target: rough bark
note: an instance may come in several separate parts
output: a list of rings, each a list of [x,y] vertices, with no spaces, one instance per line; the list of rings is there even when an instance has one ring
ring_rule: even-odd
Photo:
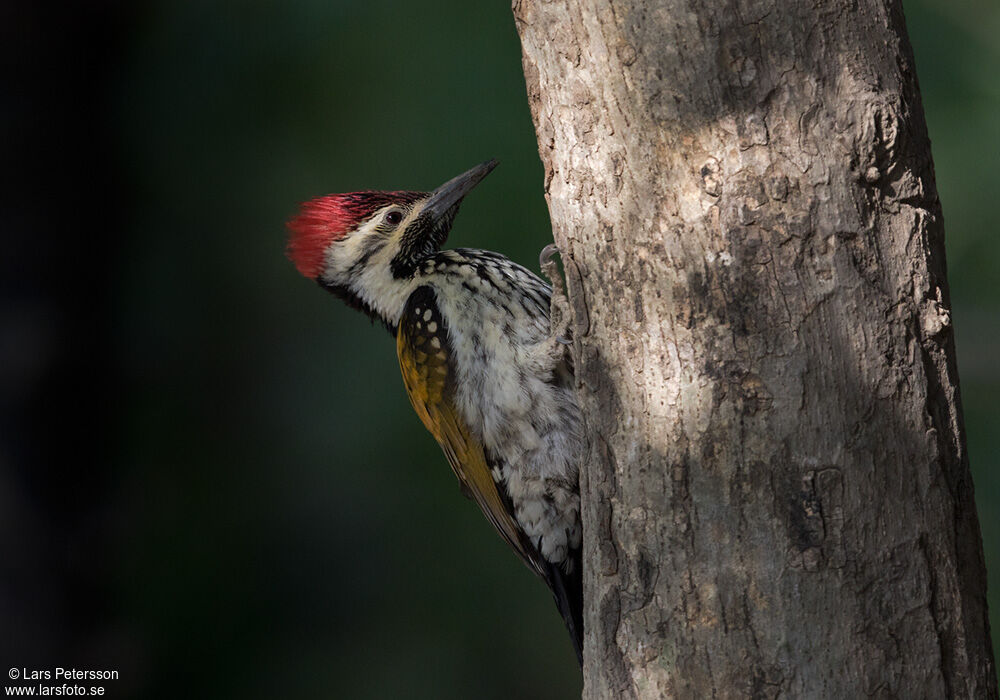
[[[585,534],[585,697],[996,698],[997,693],[986,612],[984,564],[963,433],[945,269],[942,222],[925,125],[900,3],[892,0],[790,0],[516,0],[514,8],[555,238],[563,253],[574,319],[578,387],[592,445],[582,481]]]

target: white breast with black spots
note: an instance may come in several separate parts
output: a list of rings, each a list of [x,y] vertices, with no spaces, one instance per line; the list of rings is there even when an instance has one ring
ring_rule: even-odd
[[[566,562],[569,550],[580,547],[578,468],[582,450],[582,430],[576,399],[568,376],[540,363],[538,348],[548,337],[549,286],[531,272],[500,255],[485,251],[460,249],[440,252],[424,263],[417,282],[435,288],[438,307],[447,324],[456,374],[455,399],[463,419],[496,463],[514,507],[516,520],[545,559],[556,564]]]

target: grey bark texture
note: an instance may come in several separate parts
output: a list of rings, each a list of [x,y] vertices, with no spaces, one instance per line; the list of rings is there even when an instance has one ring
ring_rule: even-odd
[[[585,697],[997,698],[985,602],[985,572],[962,424],[946,276],[942,221],[927,135],[901,5],[895,0],[614,0],[515,0],[514,9],[556,243],[562,250],[573,315],[576,373],[591,446],[582,479],[586,602]]]

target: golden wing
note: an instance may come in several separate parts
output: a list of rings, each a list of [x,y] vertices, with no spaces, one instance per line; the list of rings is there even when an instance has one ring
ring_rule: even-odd
[[[404,383],[413,407],[425,426],[441,446],[466,495],[474,499],[500,534],[533,571],[544,577],[543,569],[535,560],[533,547],[526,543],[523,533],[512,517],[508,500],[503,496],[493,478],[483,446],[471,435],[454,404],[454,373],[446,324],[437,306],[434,291],[428,286],[419,287],[410,297],[400,320],[397,335],[397,351]]]

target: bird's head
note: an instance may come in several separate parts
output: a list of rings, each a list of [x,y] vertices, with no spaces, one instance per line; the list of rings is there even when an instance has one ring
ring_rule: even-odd
[[[394,327],[411,290],[414,275],[421,261],[439,250],[446,240],[462,199],[477,184],[496,166],[497,161],[491,160],[475,167],[442,185],[430,193],[405,191],[367,191],[327,195],[303,203],[298,214],[288,222],[288,255],[300,273]]]

